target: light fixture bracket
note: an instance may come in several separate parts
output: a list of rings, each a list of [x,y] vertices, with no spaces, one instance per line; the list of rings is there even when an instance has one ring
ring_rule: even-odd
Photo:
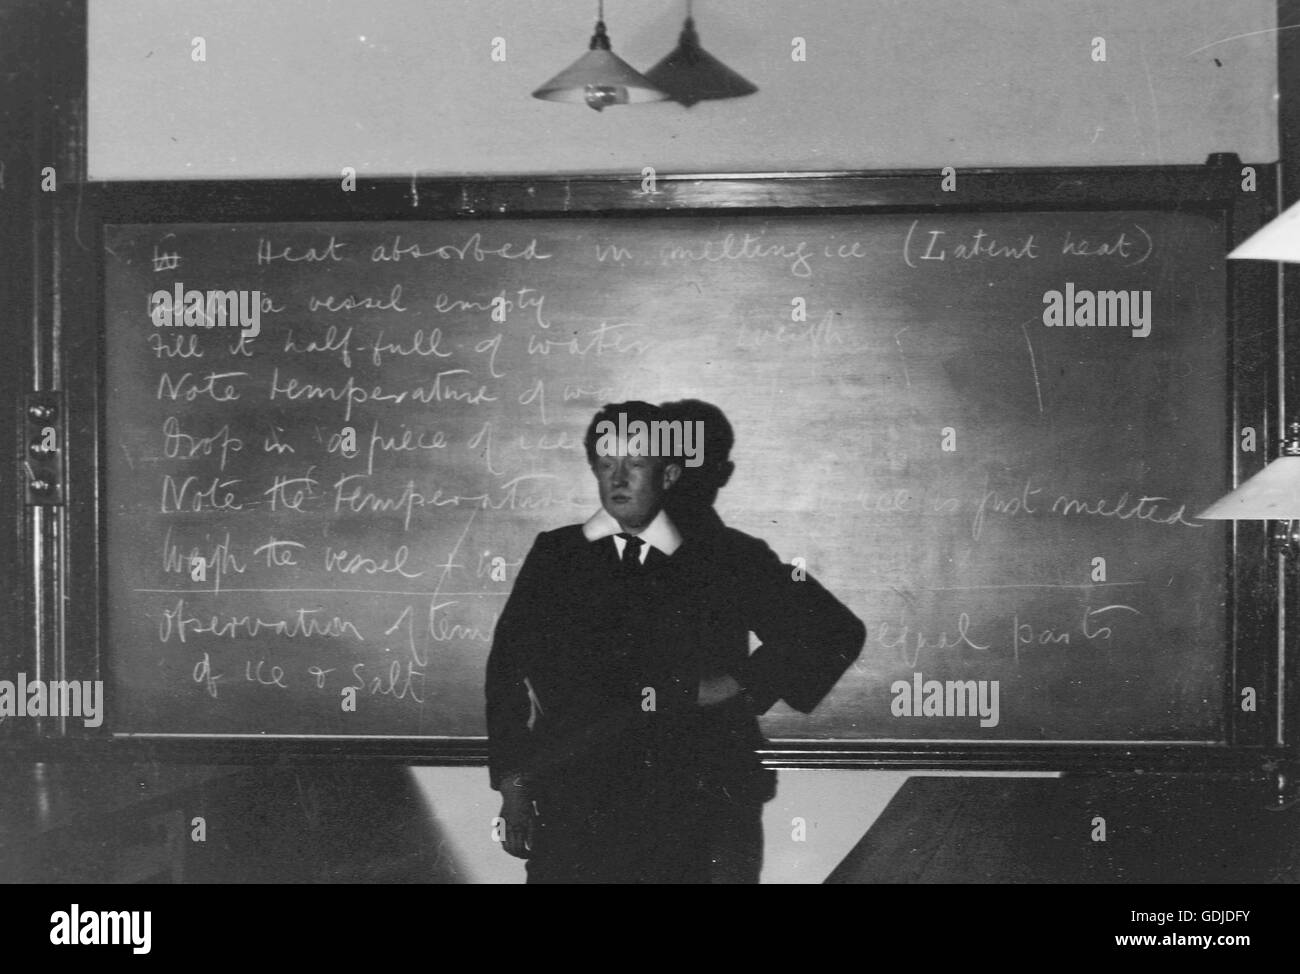
[[[589,45],[589,50],[600,50],[611,51],[611,45],[604,20],[598,20],[596,24],[594,32]]]

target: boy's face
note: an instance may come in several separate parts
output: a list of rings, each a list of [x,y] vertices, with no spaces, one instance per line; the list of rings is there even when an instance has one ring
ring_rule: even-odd
[[[680,466],[661,457],[628,454],[626,440],[620,440],[617,455],[596,456],[592,468],[598,482],[600,499],[603,509],[617,520],[625,532],[638,533],[652,521],[662,507],[664,496],[681,474]]]

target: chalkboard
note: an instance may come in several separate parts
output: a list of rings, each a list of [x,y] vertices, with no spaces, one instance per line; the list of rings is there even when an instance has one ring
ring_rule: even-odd
[[[483,737],[483,669],[495,621],[536,533],[586,519],[598,504],[580,440],[591,414],[605,401],[702,399],[719,406],[735,429],[735,474],[718,498],[718,514],[819,578],[865,621],[870,636],[861,657],[810,717],[779,706],[763,720],[770,738],[793,741],[1223,741],[1230,679],[1229,529],[1193,516],[1232,485],[1231,363],[1223,221],[1193,208],[1045,209],[1010,207],[972,212],[707,212],[452,219],[115,223],[103,228],[106,659],[119,734]],[[260,332],[154,324],[150,295],[182,289],[259,292]],[[998,696],[995,716],[928,709],[929,681],[967,681]],[[1075,309],[1090,304],[1102,325],[1074,324]]]

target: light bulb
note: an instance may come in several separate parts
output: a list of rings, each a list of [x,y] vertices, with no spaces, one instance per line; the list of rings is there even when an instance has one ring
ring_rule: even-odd
[[[624,86],[608,86],[587,84],[585,88],[585,98],[587,105],[599,112],[605,107],[618,104],[627,104],[629,100],[628,89]]]

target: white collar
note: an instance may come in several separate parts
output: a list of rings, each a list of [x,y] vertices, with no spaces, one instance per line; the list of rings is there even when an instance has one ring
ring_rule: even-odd
[[[649,545],[658,549],[666,555],[671,556],[682,543],[682,537],[665,511],[661,509],[654,519],[638,536]],[[601,507],[582,526],[584,537],[589,541],[593,542],[619,533],[623,530],[615,518]]]

